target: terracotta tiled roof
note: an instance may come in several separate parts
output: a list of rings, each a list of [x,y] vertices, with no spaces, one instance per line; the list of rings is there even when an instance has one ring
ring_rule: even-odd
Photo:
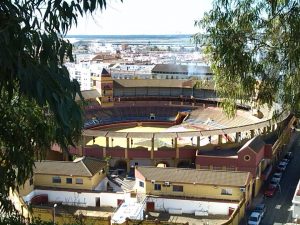
[[[81,91],[81,93],[83,97],[85,100],[92,99],[96,99],[96,98],[101,96],[100,92],[98,90],[94,89],[90,90],[87,90]],[[80,100],[80,98],[77,94],[75,99],[76,101]]]
[[[102,53],[98,53],[97,55],[92,58],[92,61],[97,61],[101,60],[99,61],[103,60],[116,59],[117,57],[117,55],[113,54]]]
[[[58,175],[62,175],[71,176],[69,175],[78,176],[82,176],[91,177],[101,170],[106,167],[106,162],[101,160],[89,157],[84,157],[74,161],[48,161],[50,160],[35,162],[34,174],[39,174]]]
[[[187,183],[194,184],[192,183],[201,184],[211,185],[230,186],[235,186],[240,187],[244,186],[249,182],[250,178],[250,173],[248,172],[229,171],[213,170],[186,169],[167,167],[168,168],[148,167],[137,167],[136,169],[144,176],[146,180],[153,180],[161,182]]]

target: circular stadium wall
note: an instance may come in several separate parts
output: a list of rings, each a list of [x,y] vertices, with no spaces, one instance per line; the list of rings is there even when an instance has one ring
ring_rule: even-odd
[[[217,102],[213,100],[182,99],[149,97],[147,99],[139,97],[128,97],[119,99],[110,107],[97,107],[86,111],[86,128],[83,133],[82,147],[71,149],[71,153],[79,155],[84,155],[103,158],[110,158],[111,166],[122,167],[127,166],[127,169],[136,165],[143,165],[147,166],[154,165],[179,166],[193,166],[196,157],[199,150],[206,148],[226,148],[226,146],[240,146],[254,136],[274,131],[279,123],[288,117],[288,113],[283,113],[275,120],[272,119],[272,111],[264,110],[264,118],[260,119],[252,115],[252,112],[246,107],[242,106],[237,112],[237,116],[232,119],[228,119],[217,106]]]

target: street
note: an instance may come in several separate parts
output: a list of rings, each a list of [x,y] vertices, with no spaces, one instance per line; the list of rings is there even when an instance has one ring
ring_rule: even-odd
[[[294,152],[294,158],[290,162],[286,170],[283,175],[283,177],[280,183],[281,189],[281,193],[279,190],[273,198],[266,198],[264,201],[266,205],[267,211],[263,219],[261,224],[264,225],[282,224],[289,223],[293,222],[292,217],[292,213],[291,209],[292,205],[292,199],[298,182],[300,177],[300,135],[297,131],[294,141],[291,146],[288,150]]]
[[[290,149],[288,150],[294,152],[294,158],[292,159],[283,175],[283,177],[280,183],[281,189],[281,193],[279,190],[273,198],[265,198],[265,202],[267,209],[265,216],[262,222],[262,225],[272,225],[275,223],[282,223],[293,222],[291,216],[292,215],[291,208],[292,204],[292,200],[300,175],[299,170],[300,172],[300,143],[299,132],[295,135],[297,136]]]

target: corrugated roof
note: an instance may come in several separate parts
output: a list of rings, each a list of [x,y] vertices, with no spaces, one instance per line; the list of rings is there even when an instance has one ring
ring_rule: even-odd
[[[232,186],[236,186],[238,187],[245,186],[248,182],[250,178],[250,172],[230,171],[209,170],[187,169],[175,168],[169,167],[165,168],[153,167],[136,167],[137,170],[144,176],[146,180],[154,180],[160,182],[188,183],[204,184],[209,185]]]
[[[90,177],[94,175],[102,169],[106,167],[107,163],[104,161],[97,159],[89,157],[84,157],[76,161],[52,161],[48,160],[35,162],[35,166],[34,171],[35,174],[61,175],[62,175],[71,176],[69,175],[78,176],[85,176]]]

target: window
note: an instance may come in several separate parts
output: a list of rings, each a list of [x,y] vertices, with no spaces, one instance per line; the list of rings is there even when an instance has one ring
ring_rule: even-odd
[[[140,187],[144,187],[144,182],[140,181],[139,180],[139,185]]]
[[[174,185],[173,188],[173,192],[183,192],[183,186],[178,185]]]
[[[222,189],[221,191],[221,195],[232,195],[232,189]]]
[[[66,183],[68,184],[72,184],[72,178],[66,178]]]
[[[161,184],[154,184],[154,190],[161,190]]]
[[[81,178],[76,178],[76,184],[83,184],[83,179]]]
[[[61,178],[57,176],[53,177],[52,178],[52,183],[61,183]]]
[[[245,161],[248,161],[252,158],[248,155],[245,155],[244,158]]]

